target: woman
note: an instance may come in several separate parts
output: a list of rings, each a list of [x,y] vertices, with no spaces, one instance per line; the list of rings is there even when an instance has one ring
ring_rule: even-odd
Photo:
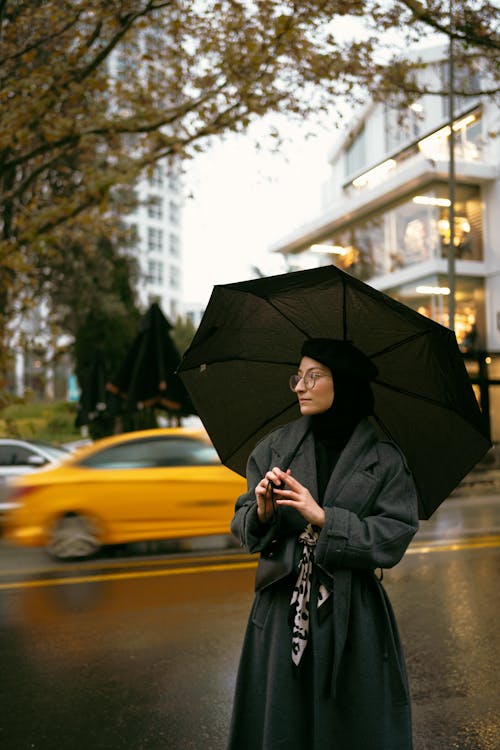
[[[371,383],[378,371],[369,359],[349,342],[326,339],[308,339],[303,345],[298,373],[290,378],[290,386],[297,396],[302,417],[274,431],[257,445],[247,465],[248,492],[238,499],[230,531],[252,552],[261,552],[256,579],[256,594],[244,641],[237,681],[229,743],[229,750],[408,750],[412,748],[410,706],[404,659],[391,606],[375,571],[394,566],[401,558],[419,526],[415,485],[403,455],[392,442],[380,440],[367,417],[374,410]]]

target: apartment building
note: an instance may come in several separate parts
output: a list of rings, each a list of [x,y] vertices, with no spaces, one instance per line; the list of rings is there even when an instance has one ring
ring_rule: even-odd
[[[157,164],[151,177],[145,177],[136,184],[137,209],[123,218],[134,228],[137,238],[137,256],[139,263],[140,275],[137,291],[140,306],[145,310],[154,302],[158,303],[166,316],[173,322],[181,312],[182,298],[182,183],[180,169],[162,161]]]

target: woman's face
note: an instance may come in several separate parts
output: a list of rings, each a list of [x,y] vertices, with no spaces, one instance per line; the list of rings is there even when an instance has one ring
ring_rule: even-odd
[[[332,374],[329,368],[314,359],[304,356],[301,361],[297,374],[301,377],[294,389],[299,401],[300,410],[302,415],[312,415],[321,413],[332,407],[334,396],[334,387]],[[305,375],[309,386],[313,384],[313,387],[307,387],[303,380]]]

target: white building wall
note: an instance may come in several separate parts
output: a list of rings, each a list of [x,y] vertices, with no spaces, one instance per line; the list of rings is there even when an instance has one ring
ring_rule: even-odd
[[[157,165],[154,176],[150,179],[143,179],[135,186],[139,202],[138,208],[124,219],[136,227],[138,238],[138,257],[141,275],[137,290],[140,304],[145,310],[153,301],[157,301],[165,315],[173,324],[181,312],[182,294],[182,249],[181,236],[182,214],[182,181],[178,170],[164,161]]]

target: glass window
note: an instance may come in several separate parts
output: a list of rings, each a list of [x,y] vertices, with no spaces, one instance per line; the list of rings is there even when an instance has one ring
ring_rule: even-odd
[[[435,257],[447,257],[450,238],[448,185],[436,183],[423,189],[383,212],[354,223],[331,238],[331,244],[343,248],[343,253],[335,256],[336,265],[363,279],[386,274]],[[483,246],[482,207],[479,186],[457,185],[455,207],[455,231],[454,242],[456,258],[467,260],[483,260]]]
[[[203,441],[192,438],[174,437],[170,438],[156,438],[139,440],[110,447],[80,461],[78,465],[95,468],[106,469],[156,468],[178,466],[195,466],[218,465],[220,461],[213,446]]]
[[[366,144],[365,131],[364,126],[362,128],[345,151],[345,173],[346,177],[362,170],[366,165]]]
[[[454,76],[455,88],[454,105],[455,113],[469,109],[478,103],[479,97],[473,94],[481,91],[481,79],[478,70],[471,71],[469,67],[461,66],[459,60],[455,60]],[[448,61],[444,61],[441,65],[441,78],[444,91],[449,89],[449,65]],[[441,96],[442,106],[442,113],[444,117],[449,118],[449,96]]]
[[[162,188],[164,184],[164,167],[160,164],[155,165],[154,170],[149,182],[152,187],[158,188]]]
[[[421,135],[422,113],[422,108],[417,103],[412,107],[408,107],[403,110],[399,107],[386,104],[384,107],[384,112],[386,147],[387,153],[391,153],[416,140]]]
[[[171,233],[169,237],[169,242],[170,252],[172,256],[177,257],[179,256],[180,252],[179,237],[175,234]]]
[[[12,447],[3,445],[0,448],[0,466],[9,466],[13,465],[12,454]]]
[[[174,202],[170,200],[169,207],[170,221],[175,225],[179,224],[180,220],[180,210],[178,205]]]
[[[456,258],[467,260],[483,260],[483,213],[479,186],[470,186],[458,185],[456,189],[454,217],[454,245]],[[440,240],[440,255],[447,258],[450,238],[449,205],[442,205],[437,212],[437,228]],[[449,194],[447,185],[437,185],[433,194],[443,203],[447,202]]]
[[[158,219],[163,219],[163,202],[160,196],[151,196],[148,203],[147,212],[149,218]]]
[[[457,340],[463,352],[468,352],[483,349],[485,345],[485,306],[484,283],[483,278],[471,277],[457,277],[455,287],[455,331]],[[390,296],[402,302],[423,315],[447,327],[449,323],[448,308],[449,285],[446,275],[438,275],[417,280],[419,281],[389,291]]]
[[[13,444],[0,446],[0,465],[5,466],[19,466],[36,465],[30,462],[30,458],[36,457],[36,458],[41,466],[43,462],[48,462],[39,454],[20,445]]]
[[[482,156],[482,118],[480,110],[456,119],[454,123],[454,152],[456,160],[475,162],[480,160]],[[449,126],[445,126],[419,141],[418,149],[425,157],[435,161],[449,161],[449,137],[450,131]]]
[[[148,252],[162,252],[163,248],[163,232],[161,229],[154,227],[148,227],[147,246]]]
[[[171,287],[176,289],[180,287],[180,270],[178,267],[171,265],[170,268],[169,282]]]
[[[164,267],[162,261],[148,260],[148,266],[147,279],[148,283],[157,284],[162,284],[164,277]]]

